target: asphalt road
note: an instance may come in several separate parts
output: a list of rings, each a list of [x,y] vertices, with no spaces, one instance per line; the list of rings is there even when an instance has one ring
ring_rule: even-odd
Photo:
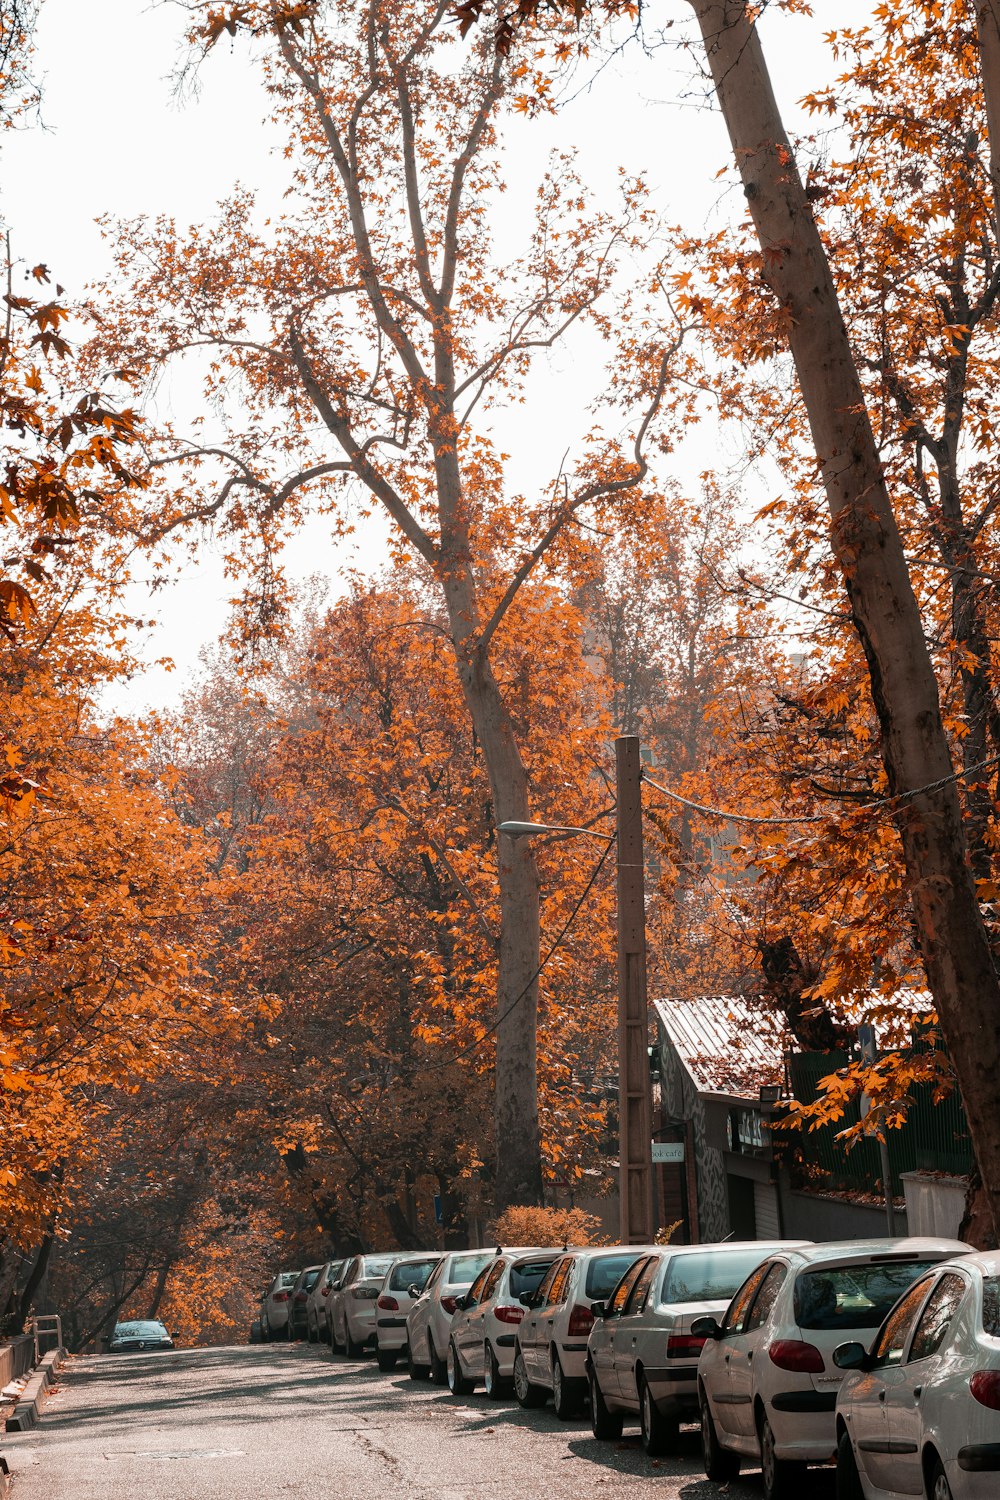
[[[559,1423],[550,1408],[530,1412],[477,1395],[457,1400],[435,1386],[411,1383],[404,1372],[381,1376],[372,1362],[331,1361],[329,1352],[300,1344],[186,1350],[164,1355],[104,1356],[70,1361],[37,1429],[0,1440],[14,1477],[13,1500],[239,1500],[279,1496],[351,1500],[580,1500],[597,1487],[606,1500],[762,1500],[756,1474],[722,1489],[704,1479],[695,1430],[684,1431],[679,1456],[650,1461],[628,1427],[622,1444],[598,1443],[585,1422]],[[829,1470],[809,1474],[809,1500],[834,1500],[833,1476]]]

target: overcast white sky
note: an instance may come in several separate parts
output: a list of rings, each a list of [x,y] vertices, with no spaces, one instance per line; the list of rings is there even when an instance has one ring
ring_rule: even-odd
[[[37,42],[44,83],[44,127],[8,135],[3,145],[0,209],[14,236],[15,252],[30,264],[44,260],[72,294],[109,271],[109,252],[95,223],[96,216],[168,213],[189,224],[211,217],[215,205],[238,182],[278,198],[284,164],[271,154],[276,139],[265,124],[266,100],[243,50],[220,44],[203,72],[200,97],[178,105],[170,76],[178,62],[183,13],[174,7],[134,0],[45,0]],[[648,54],[631,44],[554,121],[513,122],[506,133],[510,182],[528,185],[552,145],[575,144],[593,188],[610,194],[618,165],[647,172],[663,217],[696,230],[726,208],[714,177],[729,155],[721,119],[709,109],[689,58],[672,46]],[[196,666],[198,654],[222,629],[235,585],[225,579],[209,542],[190,566],[174,586],[150,599],[137,588],[134,609],[161,622],[146,638],[144,653],[149,661],[167,653],[175,660],[176,673],[149,670],[115,701],[131,710],[172,701]],[[818,0],[825,22],[775,14],[765,19],[764,38],[775,84],[790,131],[804,125],[796,100],[836,73],[821,33],[833,22],[830,5]],[[285,558],[293,575],[335,574],[345,561],[375,568],[382,558],[384,533],[374,521],[349,551],[333,549],[319,524],[301,535]],[[547,475],[567,441],[549,402],[538,402],[504,432],[504,446]],[[556,359],[551,372],[567,411],[582,408],[598,375],[584,344]],[[704,428],[677,461],[681,478],[699,473],[716,439]],[[855,24],[870,16],[873,0],[837,0],[836,25]],[[685,20],[684,0],[649,0],[650,23]],[[503,238],[514,241],[529,194],[515,192]]]

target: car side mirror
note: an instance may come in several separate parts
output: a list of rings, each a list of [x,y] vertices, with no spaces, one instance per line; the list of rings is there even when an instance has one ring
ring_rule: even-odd
[[[605,1301],[598,1300],[591,1303],[591,1311],[595,1319],[607,1317],[607,1305]]]
[[[839,1368],[846,1370],[865,1370],[871,1368],[871,1361],[867,1350],[863,1344],[857,1341],[850,1341],[838,1346],[833,1353],[833,1362]]]
[[[414,1300],[418,1299],[423,1293],[422,1289],[415,1284],[411,1284],[407,1289],[407,1293],[410,1298]]]
[[[717,1341],[723,1337],[723,1331],[715,1317],[708,1315],[699,1317],[692,1322],[691,1329],[691,1337]]]
[[[466,1310],[471,1304],[468,1294],[462,1294],[456,1297],[455,1302],[456,1310]]]
[[[528,1291],[520,1294],[518,1300],[526,1308],[532,1308],[535,1304],[535,1298],[533,1292]]]

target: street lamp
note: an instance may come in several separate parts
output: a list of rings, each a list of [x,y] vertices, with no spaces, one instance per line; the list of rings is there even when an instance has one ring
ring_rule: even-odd
[[[619,1096],[619,1137],[620,1241],[624,1244],[650,1244],[654,1238],[653,1217],[646,955],[640,740],[636,736],[623,736],[616,738],[616,834],[612,836],[584,828],[512,821],[498,824],[498,831],[512,838],[552,833],[568,835],[584,834],[618,842],[617,911]]]

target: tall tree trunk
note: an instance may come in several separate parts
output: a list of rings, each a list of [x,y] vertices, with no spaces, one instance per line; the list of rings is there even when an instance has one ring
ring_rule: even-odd
[[[830,510],[832,548],[842,569],[854,623],[867,659],[891,793],[910,795],[897,815],[919,943],[929,983],[960,1084],[978,1160],[995,1224],[1000,1214],[1000,989],[969,863],[960,800],[954,780],[929,791],[915,791],[954,775],[933,669],[831,271],[778,111],[758,36],[742,0],[691,0],[763,254],[763,274],[788,318],[788,336]]]
[[[991,182],[993,189],[997,236],[1000,237],[1000,0],[974,0],[981,70],[989,136]]]
[[[35,1296],[47,1273],[55,1236],[50,1232],[45,1234],[34,1260],[28,1278],[20,1296],[19,1315],[22,1326],[33,1304]]]

